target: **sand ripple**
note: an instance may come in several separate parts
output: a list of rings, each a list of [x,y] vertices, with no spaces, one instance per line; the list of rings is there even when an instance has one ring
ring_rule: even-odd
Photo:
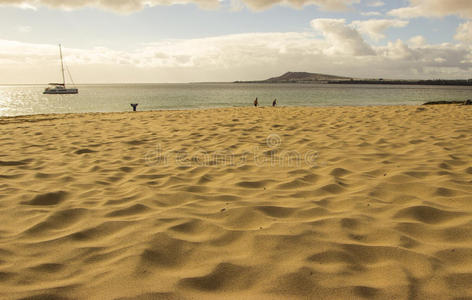
[[[470,138],[471,108],[458,106],[398,107],[278,108],[244,108],[111,114],[95,114],[7,118],[1,119],[0,162],[0,297],[6,299],[394,299],[472,299],[472,142]]]

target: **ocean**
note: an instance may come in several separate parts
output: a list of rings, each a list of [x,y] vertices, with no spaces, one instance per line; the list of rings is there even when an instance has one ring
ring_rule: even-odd
[[[442,86],[365,85],[294,84],[256,84],[214,83],[191,83],[187,84],[114,84],[92,85],[78,85],[79,95],[42,95],[45,85],[0,85],[0,116],[10,116],[57,113],[112,112],[132,111],[130,103],[139,103],[138,111],[170,109],[192,109],[205,108],[250,106],[258,96],[260,106],[269,106],[276,97],[280,106],[357,106],[380,105],[417,105],[428,101],[447,100],[466,100],[472,98],[472,87]]]

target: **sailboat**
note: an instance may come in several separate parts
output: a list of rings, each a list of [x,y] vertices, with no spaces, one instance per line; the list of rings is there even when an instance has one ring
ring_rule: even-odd
[[[61,45],[59,45],[59,49],[61,62],[61,67],[63,82],[61,83],[49,83],[50,87],[46,88],[43,93],[44,94],[78,94],[78,89],[76,88],[66,88],[65,78],[64,67],[62,51],[62,49]]]

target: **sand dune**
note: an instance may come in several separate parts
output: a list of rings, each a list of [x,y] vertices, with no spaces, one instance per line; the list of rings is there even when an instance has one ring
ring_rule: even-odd
[[[0,298],[11,299],[212,299],[464,299],[472,297],[472,140],[470,134],[472,111],[469,107],[455,106],[399,107],[249,108],[97,114],[45,115],[0,119]]]

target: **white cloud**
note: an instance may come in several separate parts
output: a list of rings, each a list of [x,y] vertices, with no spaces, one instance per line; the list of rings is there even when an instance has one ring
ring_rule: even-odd
[[[361,15],[366,16],[380,16],[383,14],[380,12],[374,11],[371,11],[367,12],[361,12]]]
[[[29,10],[27,9],[32,10],[36,10],[38,9],[34,6],[30,4],[26,3],[22,3],[18,5],[16,3],[15,6],[17,6],[22,9]],[[1,4],[3,5],[4,5],[6,4]],[[0,2],[1,3],[1,0]]]
[[[403,69],[406,74],[416,74],[421,77],[425,78],[429,78],[433,77],[438,78],[469,78],[472,65],[471,48],[461,45],[454,45],[447,43],[436,45],[416,45],[416,47],[410,47],[401,40],[394,42],[389,42],[387,46],[377,48],[377,58],[380,57],[384,59],[380,67],[387,65],[393,70],[399,71]],[[388,64],[387,61],[394,64]]]
[[[64,48],[65,63],[70,67],[76,82],[177,82],[200,81],[224,81],[262,79],[283,73],[289,70],[299,70],[359,77],[381,78],[446,78],[469,77],[472,66],[472,47],[466,44],[450,44],[428,45],[423,37],[416,37],[407,43],[401,41],[391,42],[383,46],[372,46],[364,41],[358,31],[342,19],[316,19],[311,24],[319,34],[314,32],[264,33],[253,33],[219,36],[207,38],[175,40],[166,40],[142,45],[131,51],[120,51],[108,48],[75,49]],[[0,40],[0,82],[9,83],[44,83],[58,79],[58,45],[46,45]]]
[[[403,18],[426,17],[441,17],[451,15],[457,15],[464,18],[472,18],[472,5],[470,0],[410,0],[410,6],[396,9],[390,11],[389,14],[398,17]]]
[[[419,35],[420,36],[416,36],[409,39],[408,44],[412,47],[416,48],[420,47],[425,46],[427,42],[426,40],[423,36]]]
[[[118,12],[125,13],[142,10],[146,7],[151,7],[161,5],[188,4],[196,4],[204,8],[213,9],[219,7],[221,0],[73,0],[75,1],[67,0],[0,0],[0,5],[5,5],[16,6],[24,8],[36,8],[39,6],[45,6],[69,10],[85,7],[97,7]],[[325,10],[346,10],[350,5],[361,2],[358,0],[233,0],[231,4],[233,8],[241,8],[242,4],[246,5],[251,8],[257,10],[265,9],[275,5],[286,5],[294,7],[302,7],[306,5],[315,5]]]
[[[330,54],[344,54],[356,56],[372,55],[375,53],[372,49],[362,38],[358,31],[346,25],[346,19],[316,19],[311,22],[312,27],[322,33],[328,43],[329,43],[330,47],[324,50],[325,53]]]
[[[362,33],[366,34],[376,41],[378,41],[386,37],[384,33],[388,28],[398,28],[407,26],[410,22],[402,20],[386,19],[370,19],[372,20],[360,21],[355,21],[351,24],[358,29]]]
[[[464,43],[472,43],[472,21],[468,21],[468,22],[461,24],[460,24],[454,37],[455,39]]]

